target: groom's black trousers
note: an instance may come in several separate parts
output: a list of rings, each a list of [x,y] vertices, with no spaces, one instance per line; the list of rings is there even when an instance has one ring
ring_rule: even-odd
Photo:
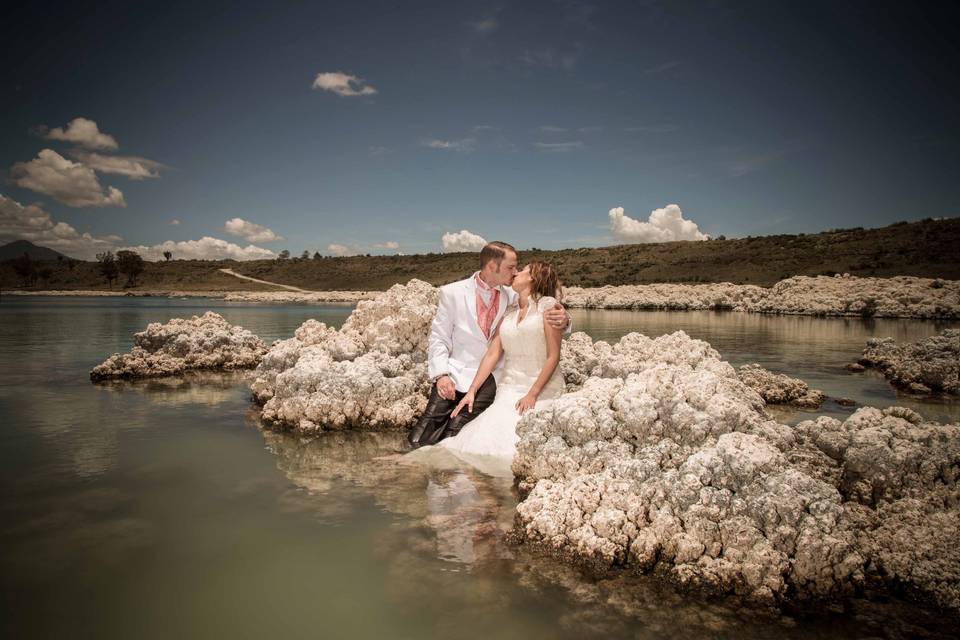
[[[409,434],[409,442],[416,447],[436,443],[445,438],[454,436],[459,433],[463,426],[483,412],[494,400],[496,393],[496,382],[492,373],[477,391],[472,412],[465,406],[455,418],[449,416],[466,394],[457,390],[453,400],[444,399],[439,395],[436,383],[433,384],[425,411],[420,419]]]

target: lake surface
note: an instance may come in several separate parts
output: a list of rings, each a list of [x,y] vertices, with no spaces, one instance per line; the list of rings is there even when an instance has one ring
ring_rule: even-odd
[[[133,334],[151,322],[215,311],[270,341],[288,337],[308,317],[337,326],[350,314],[347,306],[268,306],[200,299],[122,298],[3,298],[0,307],[0,577],[3,609],[0,624],[5,637],[131,638],[206,637],[453,638],[702,638],[948,637],[954,629],[934,612],[900,604],[853,601],[845,609],[773,615],[727,599],[711,600],[680,594],[644,576],[595,580],[565,565],[504,541],[518,498],[510,482],[464,468],[426,470],[381,459],[405,451],[402,433],[332,433],[308,439],[261,429],[242,374],[196,376],[136,383],[91,384],[87,372],[111,353],[130,349]],[[930,322],[755,316],[737,313],[573,311],[575,328],[610,341],[634,329],[653,336],[679,329],[710,342],[735,366],[750,361],[800,377],[831,395],[878,406],[906,403],[930,417],[957,417],[957,404],[905,401],[875,374],[847,374],[841,366],[857,358],[867,337],[883,334],[910,341],[938,331]],[[832,405],[823,411],[840,415],[851,410]],[[792,421],[817,415],[792,413]]]

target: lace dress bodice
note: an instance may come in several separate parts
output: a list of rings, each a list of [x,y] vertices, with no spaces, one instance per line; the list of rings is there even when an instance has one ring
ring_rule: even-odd
[[[521,388],[525,393],[535,382],[546,360],[547,351],[545,334],[543,324],[543,313],[557,302],[553,297],[543,297],[535,305],[532,301],[524,317],[518,324],[519,308],[515,307],[508,310],[500,325],[499,332],[504,353],[503,370],[500,385],[504,385]],[[541,392],[539,399],[555,398],[564,392],[563,380],[559,365]]]

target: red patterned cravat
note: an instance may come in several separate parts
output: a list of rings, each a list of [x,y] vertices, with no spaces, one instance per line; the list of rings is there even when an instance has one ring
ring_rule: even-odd
[[[499,301],[500,293],[499,288],[491,287],[484,282],[477,273],[475,277],[477,288],[476,295],[477,321],[478,325],[486,338],[489,339],[492,325],[499,309]],[[483,297],[480,293],[481,290],[491,292],[489,304],[484,303]]]

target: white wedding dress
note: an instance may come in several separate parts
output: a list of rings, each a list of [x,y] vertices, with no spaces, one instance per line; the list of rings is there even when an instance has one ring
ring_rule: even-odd
[[[493,403],[475,419],[465,425],[458,435],[442,440],[434,447],[422,447],[408,455],[429,456],[428,449],[442,449],[475,466],[480,470],[491,475],[510,475],[510,464],[516,452],[517,435],[516,427],[520,417],[515,405],[519,399],[526,395],[538,377],[546,361],[547,349],[542,314],[557,302],[553,297],[542,297],[536,305],[531,303],[524,318],[518,322],[519,311],[516,307],[508,310],[500,324],[499,331],[504,354],[503,370]],[[533,410],[545,408],[565,391],[563,379],[558,366],[539,395]]]

